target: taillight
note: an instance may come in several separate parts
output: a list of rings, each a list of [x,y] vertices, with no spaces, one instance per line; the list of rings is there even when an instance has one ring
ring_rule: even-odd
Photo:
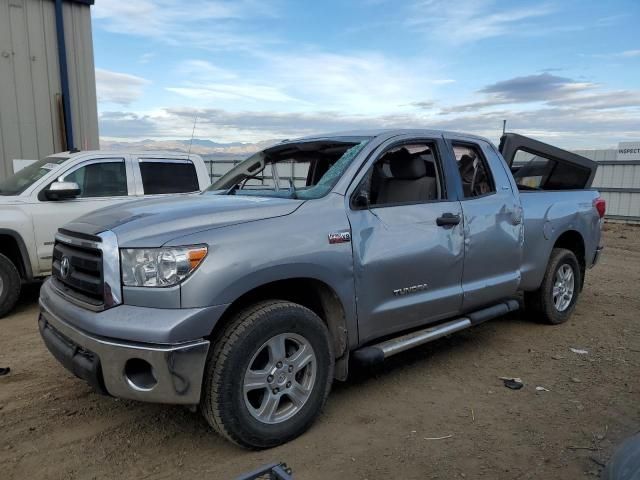
[[[598,213],[600,218],[602,218],[605,216],[606,206],[606,202],[603,198],[599,197],[593,200],[593,205],[597,211]]]

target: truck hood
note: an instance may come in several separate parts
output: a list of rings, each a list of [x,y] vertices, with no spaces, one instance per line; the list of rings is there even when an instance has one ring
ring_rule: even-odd
[[[0,195],[0,206],[7,205],[11,205],[24,204],[26,203],[23,197],[13,195],[9,196]]]
[[[63,228],[73,231],[93,235],[110,229],[117,235],[120,247],[158,247],[173,239],[201,231],[258,220],[288,215],[297,209],[305,201],[289,199],[233,195],[198,194],[178,197],[149,199],[130,202],[101,209],[83,216]]]

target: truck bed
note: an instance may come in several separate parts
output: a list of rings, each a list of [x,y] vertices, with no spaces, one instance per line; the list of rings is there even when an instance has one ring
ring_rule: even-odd
[[[537,289],[543,278],[546,265],[542,260],[548,258],[557,235],[553,232],[565,232],[568,241],[577,241],[577,237],[570,238],[572,232],[579,233],[584,240],[585,259],[587,263],[586,268],[591,266],[597,249],[600,243],[601,230],[599,224],[600,218],[594,206],[594,200],[600,196],[595,189],[582,190],[547,191],[541,190],[520,190],[520,197],[523,210],[524,226],[524,243],[522,265],[522,278],[521,283],[523,291]]]

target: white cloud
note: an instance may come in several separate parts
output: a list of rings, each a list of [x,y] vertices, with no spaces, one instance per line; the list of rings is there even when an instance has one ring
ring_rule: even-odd
[[[303,99],[313,104],[319,110],[334,110],[352,114],[382,114],[401,109],[401,105],[407,104],[418,96],[422,98],[431,96],[429,81],[431,77],[428,66],[424,60],[406,59],[399,61],[377,53],[365,52],[356,52],[348,54],[341,54],[321,52],[302,52],[297,54],[269,55],[266,60],[272,67],[270,74],[274,82],[294,97]]]
[[[417,0],[412,3],[407,16],[406,25],[415,30],[438,38],[446,43],[461,44],[504,35],[523,32],[528,22],[551,14],[554,10],[550,5],[542,4],[531,7],[506,7],[502,5],[496,7],[495,0],[460,0],[455,2],[447,0]]]
[[[140,97],[143,93],[144,86],[150,83],[148,80],[134,75],[96,68],[96,84],[98,101],[102,103],[113,103],[123,105],[129,105]]]
[[[139,56],[138,62],[142,64],[146,64],[150,62],[155,58],[156,58],[156,53],[154,52],[148,52],[143,54]]]
[[[453,79],[444,78],[446,79],[437,79],[431,80],[431,83],[435,85],[444,85],[454,83],[457,81]]]
[[[279,88],[266,82],[258,83],[247,80],[237,73],[204,60],[191,59],[180,63],[176,70],[184,80],[180,85],[166,87],[166,90],[192,100],[197,100],[199,105],[216,104],[223,100],[236,105],[243,102],[255,104],[262,102],[272,103],[277,102],[295,102],[299,101],[287,94]]]
[[[234,80],[239,77],[237,73],[206,60],[192,59],[183,61],[177,66],[176,71],[178,73],[184,78],[189,78],[214,80],[218,81],[223,80]]]
[[[247,49],[268,41],[268,35],[261,34],[259,39],[244,29],[240,29],[238,23],[247,19],[261,17],[273,17],[276,13],[274,8],[256,0],[195,0],[187,2],[179,0],[100,0],[92,9],[92,15],[96,25],[112,32],[129,35],[147,37],[157,41],[174,45],[185,45],[210,49]]]
[[[619,56],[624,57],[636,57],[640,56],[640,49],[635,49],[637,50],[627,50],[619,53]]]
[[[200,60],[184,62],[179,69],[188,73],[184,82],[167,87],[169,91],[198,101],[197,106],[223,108],[231,111],[254,110],[273,110],[275,101],[279,110],[284,112],[341,111],[351,115],[374,114],[380,115],[410,109],[409,105],[417,98],[423,99],[431,97],[433,86],[443,79],[436,76],[439,69],[423,59],[412,59],[396,60],[377,53],[368,52],[332,53],[309,49],[292,53],[280,53],[258,50],[254,52],[254,60],[241,70],[232,73],[212,63]]]
[[[620,59],[640,57],[640,49],[632,49],[618,52],[608,53],[598,53],[592,54],[580,53],[579,55],[582,57],[600,58],[607,59]]]
[[[195,86],[175,87],[167,87],[166,90],[188,98],[202,102],[224,100],[228,100],[235,101],[242,100],[266,102],[287,102],[296,100],[276,88],[264,85],[246,84],[230,84],[208,83],[206,84],[195,84]]]

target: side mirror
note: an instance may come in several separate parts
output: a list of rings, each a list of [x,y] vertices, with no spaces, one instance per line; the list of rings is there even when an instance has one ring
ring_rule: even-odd
[[[74,182],[56,181],[51,184],[49,188],[45,191],[45,195],[47,199],[52,200],[60,200],[71,199],[77,197],[81,192],[80,188],[78,184]]]
[[[369,207],[369,199],[368,194],[362,191],[359,191],[353,199],[352,204],[353,207],[357,209],[364,209]]]

